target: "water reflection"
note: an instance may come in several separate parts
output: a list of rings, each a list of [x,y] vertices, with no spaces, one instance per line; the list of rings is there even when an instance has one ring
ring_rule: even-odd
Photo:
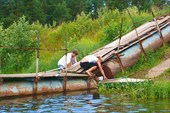
[[[97,92],[93,92],[93,99],[100,99],[100,94]]]
[[[26,113],[76,113],[109,113],[107,112],[114,113],[119,113],[124,112],[128,113],[141,112],[170,112],[170,101],[167,100],[147,101],[140,102],[131,100],[132,99],[123,99],[118,96],[113,95],[109,94],[106,96],[101,95],[96,91],[98,90],[96,90],[89,92],[85,91],[73,92],[63,95],[64,94],[50,94],[46,95],[46,94],[42,95],[25,97],[11,98],[7,99],[4,98],[0,100],[0,113],[21,113],[19,112]]]

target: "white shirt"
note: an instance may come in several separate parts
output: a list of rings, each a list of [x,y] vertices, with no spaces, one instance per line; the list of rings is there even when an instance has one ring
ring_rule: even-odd
[[[77,62],[76,55],[73,59],[72,57],[72,53],[67,53],[67,64],[65,60],[66,60],[66,55],[65,55],[58,61],[58,65],[62,65],[62,66],[66,67],[66,65],[70,63],[71,61],[72,65],[76,63]]]
[[[88,61],[89,63],[94,62],[92,63],[96,63],[98,59],[96,56],[92,55],[89,55],[85,57]]]

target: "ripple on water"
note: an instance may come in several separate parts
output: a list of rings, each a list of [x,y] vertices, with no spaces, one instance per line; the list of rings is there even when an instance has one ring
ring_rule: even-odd
[[[92,109],[88,109],[83,107],[76,108],[74,107],[70,108],[68,110],[73,112],[73,113],[77,112],[76,113],[80,112],[78,113],[82,112],[80,113],[85,113],[86,112],[87,113],[92,111],[96,111]]]
[[[170,113],[170,110],[160,110],[160,112],[166,113]]]
[[[113,98],[106,97],[102,95],[97,95],[84,93],[80,94],[79,92],[79,94],[67,95],[66,96],[62,95],[57,96],[59,95],[48,96],[34,98],[29,98],[25,100],[22,98],[18,103],[14,103],[14,101],[10,103],[5,103],[5,99],[4,102],[0,101],[0,113],[27,113],[97,113],[95,112],[102,113],[119,113],[124,112],[128,113],[143,112],[170,112],[169,108],[167,107],[170,105],[170,101],[161,102],[157,102],[156,105],[157,105],[155,108],[155,102],[144,102],[142,103],[133,101],[129,99],[124,100],[115,97]]]
[[[148,111],[148,109],[146,108],[140,108],[137,110],[144,112]]]

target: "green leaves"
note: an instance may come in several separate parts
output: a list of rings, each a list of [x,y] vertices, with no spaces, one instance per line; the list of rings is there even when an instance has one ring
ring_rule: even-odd
[[[1,48],[1,59],[2,63],[1,64],[2,68],[2,72],[7,72],[5,73],[13,72],[17,72],[22,70],[22,68],[30,67],[29,66],[30,62],[31,64],[31,59],[33,54],[33,50],[18,50],[14,48],[21,48],[34,47],[36,46],[35,43],[36,40],[32,38],[35,36],[36,32],[35,30],[32,30],[32,26],[27,22],[24,16],[17,20],[19,21],[13,23],[9,28],[5,29],[3,29],[1,25],[0,30],[1,41],[0,45],[6,47],[10,47],[8,48]]]
[[[104,8],[104,7],[108,7],[108,9],[116,9],[120,11],[122,11],[127,8],[132,6],[136,6],[140,11],[145,11],[147,10],[154,5],[160,8],[164,3],[164,6],[166,2],[170,3],[170,2],[169,2],[165,0],[0,0],[0,22],[4,22],[4,27],[6,28],[11,25],[15,20],[16,22],[20,16],[25,15],[31,24],[32,23],[38,21],[42,24],[44,25],[49,24],[47,25],[52,25],[53,21],[56,21],[57,25],[61,24],[62,22],[66,22],[70,21],[75,20],[78,14],[81,14],[81,12],[85,12],[86,14],[90,13],[92,18],[94,19],[98,18],[100,14],[99,15],[98,10]]]
[[[119,83],[115,84],[117,83],[110,84],[112,83],[104,84],[99,84],[99,92],[103,94],[104,95],[108,94],[111,95],[119,95],[119,98],[130,98],[136,100],[145,100],[164,99],[169,99],[170,97],[170,82],[168,81],[163,81],[165,80],[155,82],[153,83],[149,80],[142,83],[127,84]]]

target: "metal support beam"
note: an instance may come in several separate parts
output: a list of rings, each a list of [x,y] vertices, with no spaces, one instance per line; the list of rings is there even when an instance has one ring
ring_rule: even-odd
[[[123,23],[123,18],[121,18],[121,23],[119,36],[118,48],[117,52],[118,51],[119,54],[120,47],[120,43],[122,36]]]
[[[119,53],[117,53],[115,54],[118,60],[119,65],[122,71],[125,70],[125,69],[120,58],[120,57]]]
[[[39,78],[38,76],[39,68],[39,55],[40,41],[40,34],[38,30],[38,38],[37,36],[38,40],[38,48],[36,50],[36,76],[34,80],[34,94],[37,94],[37,86]]]
[[[120,32],[118,45],[118,49],[116,54],[115,54],[118,60],[119,65],[120,65],[122,71],[125,70],[125,69],[120,58],[119,54],[120,46],[120,42],[122,37],[122,33],[123,23],[123,17],[121,20]]]
[[[68,49],[67,44],[67,38],[68,40],[67,36],[68,36],[66,32],[65,41],[65,63],[66,69],[64,78],[63,87],[63,93],[66,93],[67,91],[67,56],[68,51],[67,47]]]
[[[90,90],[90,79],[91,79],[88,75],[87,82],[87,89]]]
[[[135,29],[136,34],[140,48],[141,51],[144,55],[146,61],[147,60],[146,53],[144,50],[143,46],[137,31],[137,26],[136,26],[134,21],[128,9],[127,10],[127,11],[132,21],[133,25]]]
[[[161,30],[156,19],[153,11],[152,10],[151,8],[152,15],[154,19],[158,32],[159,32],[160,38],[161,39],[164,46],[166,45],[165,41],[162,34]]]

